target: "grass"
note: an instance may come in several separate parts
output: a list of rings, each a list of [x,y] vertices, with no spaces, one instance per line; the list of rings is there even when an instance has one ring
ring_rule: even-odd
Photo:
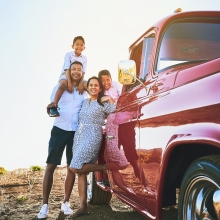
[[[27,199],[26,195],[20,195],[17,197],[17,201],[22,203],[23,202]]]
[[[6,174],[7,172],[8,171],[3,168],[5,167],[0,167],[0,174]]]
[[[40,166],[34,165],[35,166],[31,166],[30,169],[32,171],[39,171],[44,169]]]

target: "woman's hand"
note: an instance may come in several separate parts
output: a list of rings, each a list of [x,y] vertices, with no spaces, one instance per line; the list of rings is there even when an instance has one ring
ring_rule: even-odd
[[[114,103],[114,99],[110,96],[104,96],[101,98],[101,102],[104,103],[105,102]]]

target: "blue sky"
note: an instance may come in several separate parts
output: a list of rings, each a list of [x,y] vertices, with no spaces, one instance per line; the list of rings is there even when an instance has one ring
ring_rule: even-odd
[[[86,46],[84,53],[88,59],[88,64],[85,78],[95,75],[102,69],[107,69],[111,72],[113,79],[117,81],[117,66],[120,61],[128,58],[128,47],[152,25],[158,20],[172,13],[179,7],[184,11],[199,10],[220,10],[220,0],[187,0],[183,1],[173,0],[158,0],[153,1],[145,0],[67,0],[63,1],[53,0],[0,0],[0,69],[1,77],[0,84],[1,100],[0,129],[1,133],[0,144],[0,166],[9,170],[34,165],[45,165],[47,154],[48,143],[53,121],[46,113],[46,109],[52,89],[56,84],[63,64],[64,53],[71,51],[72,40],[76,36],[81,35],[85,38]],[[61,164],[66,164],[64,158]]]

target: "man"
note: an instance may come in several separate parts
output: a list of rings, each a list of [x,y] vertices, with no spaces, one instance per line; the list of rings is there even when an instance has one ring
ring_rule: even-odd
[[[67,82],[66,78],[62,79],[61,77],[59,84],[54,87],[51,97],[52,102],[48,105],[47,110],[48,115],[51,107],[57,107],[59,104],[59,112],[60,116],[55,118],[54,124],[51,133],[49,144],[48,156],[46,162],[47,164],[43,179],[43,204],[39,213],[38,214],[38,219],[47,218],[49,210],[48,202],[53,183],[53,178],[54,172],[57,166],[61,164],[62,155],[66,146],[67,172],[65,183],[65,194],[63,202],[61,206],[61,211],[63,211],[65,215],[70,215],[73,213],[68,202],[70,197],[75,180],[75,174],[71,172],[68,168],[72,158],[72,149],[74,134],[78,125],[78,117],[80,109],[81,109],[82,103],[87,96],[87,94],[85,91],[81,96],[77,90],[77,86],[82,76],[83,70],[82,62],[74,61],[70,66],[70,76],[73,86],[73,90],[76,90],[72,93],[69,93],[66,91],[67,87]],[[54,98],[57,90],[61,91],[62,96],[59,100],[58,104]]]

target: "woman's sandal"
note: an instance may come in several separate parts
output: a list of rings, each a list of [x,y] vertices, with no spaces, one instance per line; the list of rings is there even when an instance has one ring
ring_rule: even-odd
[[[90,214],[89,211],[81,212],[79,208],[78,210],[68,217],[75,218],[83,215],[87,215]]]

